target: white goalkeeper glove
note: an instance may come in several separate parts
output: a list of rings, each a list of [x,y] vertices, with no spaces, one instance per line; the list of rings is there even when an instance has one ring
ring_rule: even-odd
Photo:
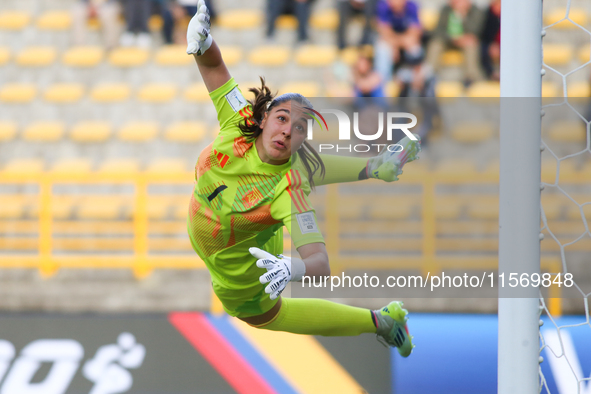
[[[398,180],[398,176],[402,173],[402,169],[405,163],[418,159],[418,155],[421,150],[420,138],[417,134],[413,134],[418,140],[412,140],[407,136],[400,140],[397,144],[403,147],[402,151],[397,152],[401,148],[398,146],[392,148],[396,152],[391,152],[386,147],[379,155],[369,159],[366,168],[368,178],[375,178],[390,182]]]
[[[202,55],[211,45],[213,40],[210,33],[210,25],[211,27],[209,12],[204,0],[199,0],[196,13],[190,21],[187,31],[187,41],[188,45],[186,50],[187,54],[195,54],[198,56]]]
[[[265,251],[258,248],[253,247],[248,250],[252,255],[258,259],[256,263],[257,267],[262,268],[266,268],[267,272],[259,277],[261,284],[269,283],[265,288],[265,292],[269,294],[272,300],[276,299],[282,292],[290,281],[299,281],[305,274],[305,265],[303,261],[299,259],[294,259],[281,255],[275,256]]]

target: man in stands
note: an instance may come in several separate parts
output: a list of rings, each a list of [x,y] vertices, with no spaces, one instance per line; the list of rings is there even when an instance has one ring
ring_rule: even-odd
[[[482,74],[480,66],[480,49],[479,38],[483,25],[483,13],[468,0],[449,0],[449,4],[445,5],[441,11],[438,23],[428,47],[427,56],[427,61],[436,71],[440,66],[440,57],[443,52],[448,49],[458,49],[462,51],[464,56],[464,84],[468,85],[475,81],[482,79]]]

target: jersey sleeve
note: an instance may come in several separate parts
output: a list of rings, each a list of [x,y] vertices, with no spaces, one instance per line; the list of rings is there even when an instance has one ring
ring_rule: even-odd
[[[278,186],[278,193],[271,205],[271,216],[276,220],[280,220],[287,227],[296,248],[307,244],[316,243],[324,243],[324,238],[320,232],[315,212],[308,197],[310,191],[308,181],[296,170],[290,170]]]
[[[217,113],[218,120],[220,127],[220,131],[224,131],[236,127],[242,121],[246,119],[247,122],[253,122],[251,118],[253,114],[251,106],[244,97],[233,77],[232,78],[223,85],[210,93],[210,97],[213,103]]]

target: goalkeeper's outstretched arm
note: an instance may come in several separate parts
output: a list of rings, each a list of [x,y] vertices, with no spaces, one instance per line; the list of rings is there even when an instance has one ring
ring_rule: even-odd
[[[190,21],[187,32],[187,54],[193,54],[204,82],[209,92],[211,92],[225,84],[231,77],[229,72],[224,62],[219,48],[210,33],[210,21],[209,12],[205,4],[204,0],[200,0],[198,6],[197,12]]]
[[[319,186],[326,184],[350,182],[372,178],[379,179],[388,182],[396,181],[401,173],[405,163],[416,160],[421,150],[420,143],[420,139],[415,135],[416,140],[412,140],[406,136],[397,143],[398,146],[392,151],[387,148],[383,148],[378,156],[368,158],[361,158],[344,156],[320,154],[325,167],[325,174],[323,178],[317,172],[314,176],[314,184]]]

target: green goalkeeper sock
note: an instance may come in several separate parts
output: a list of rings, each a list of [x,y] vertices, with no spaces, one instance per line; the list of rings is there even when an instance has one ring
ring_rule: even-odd
[[[258,325],[251,325],[254,327],[276,331],[284,331],[297,334],[331,336],[356,336],[363,333],[376,333],[376,327],[373,321],[373,315],[370,310],[341,304],[321,299],[304,299],[282,298],[282,304],[278,313],[271,321]]]

